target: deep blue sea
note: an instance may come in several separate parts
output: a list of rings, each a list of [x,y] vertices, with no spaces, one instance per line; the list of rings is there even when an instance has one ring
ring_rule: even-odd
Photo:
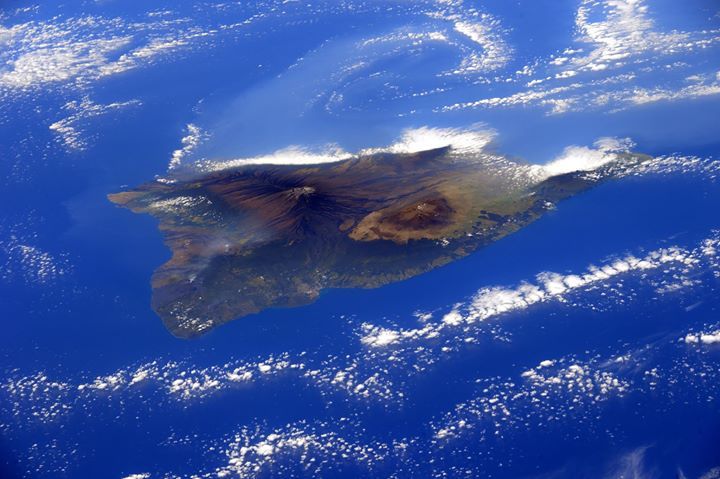
[[[293,2],[128,4],[121,2],[0,3],[0,262],[0,478],[100,478],[125,479],[257,477],[500,478],[720,478],[720,160],[720,10],[712,1],[565,0],[558,2]],[[275,156],[275,161],[292,163],[298,151],[319,157],[334,149],[350,152],[390,145],[421,127],[452,140],[467,130],[492,132],[491,151],[541,166],[565,155],[595,154],[599,138],[630,138],[633,151],[653,156],[649,164],[561,203],[539,221],[463,259],[411,279],[376,289],[329,290],[308,307],[272,309],[237,320],[190,341],[173,338],[150,308],[150,275],[171,256],[153,219],[111,205],[105,195],[167,175],[171,157],[189,135],[189,125],[199,125],[209,139],[181,156],[184,164]],[[49,126],[68,117],[74,134]],[[541,300],[529,299],[529,290],[544,292]],[[492,98],[481,106],[452,106]]]

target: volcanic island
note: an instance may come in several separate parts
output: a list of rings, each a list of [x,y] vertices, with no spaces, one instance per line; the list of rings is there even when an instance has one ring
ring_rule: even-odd
[[[526,164],[493,154],[458,152],[449,147],[414,153],[380,153],[360,155],[337,162],[312,165],[244,165],[180,179],[155,181],[108,196],[113,203],[155,217],[173,256],[152,274],[152,307],[173,335],[183,338],[194,338],[221,324],[273,307],[294,307],[312,303],[327,288],[374,288],[418,275],[451,262],[522,228],[553,208],[557,202],[583,191],[611,176],[616,163],[643,161],[642,155],[623,154],[600,169],[548,176],[541,166]]]

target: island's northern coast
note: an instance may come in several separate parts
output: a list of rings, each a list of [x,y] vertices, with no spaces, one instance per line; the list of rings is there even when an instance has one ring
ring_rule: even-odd
[[[411,277],[448,263],[520,229],[553,208],[557,202],[581,192],[608,177],[611,164],[600,170],[548,176],[541,167],[515,162],[499,155],[454,153],[449,147],[411,154],[379,153],[321,165],[250,165],[172,181],[157,181],[108,196],[113,203],[156,218],[173,257],[154,272],[152,306],[171,333],[184,338],[195,337],[218,325],[267,308],[301,306],[312,302],[327,288],[374,288]],[[620,155],[625,162],[639,159],[628,155]]]

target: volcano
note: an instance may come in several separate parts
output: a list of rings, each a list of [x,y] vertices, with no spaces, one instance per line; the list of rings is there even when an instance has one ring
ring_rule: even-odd
[[[111,201],[139,213],[147,213],[157,218],[173,257],[154,272],[152,306],[173,334],[185,338],[197,336],[216,326],[271,307],[292,307],[312,303],[325,288],[371,288],[408,278],[443,265],[507,235],[540,217],[560,200],[582,191],[610,176],[602,171],[547,176],[539,166],[520,163],[494,154],[457,152],[448,147],[410,154],[386,153],[360,156],[334,163],[315,165],[249,165],[190,178],[152,182],[127,191],[108,195]]]

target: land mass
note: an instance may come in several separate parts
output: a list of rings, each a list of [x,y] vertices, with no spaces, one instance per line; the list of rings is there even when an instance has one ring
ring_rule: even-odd
[[[412,154],[373,154],[328,164],[312,165],[251,165],[173,181],[154,181],[130,190],[109,195],[110,200],[137,213],[148,213],[157,219],[173,257],[154,272],[152,279],[152,307],[174,335],[184,338],[196,337],[216,326],[271,307],[292,307],[312,303],[326,288],[373,288],[418,275],[464,256],[515,231],[540,217],[559,201],[586,190],[608,176],[599,171],[548,176],[537,166],[522,164],[497,155],[457,153],[448,147]],[[626,154],[625,161],[639,160]]]

